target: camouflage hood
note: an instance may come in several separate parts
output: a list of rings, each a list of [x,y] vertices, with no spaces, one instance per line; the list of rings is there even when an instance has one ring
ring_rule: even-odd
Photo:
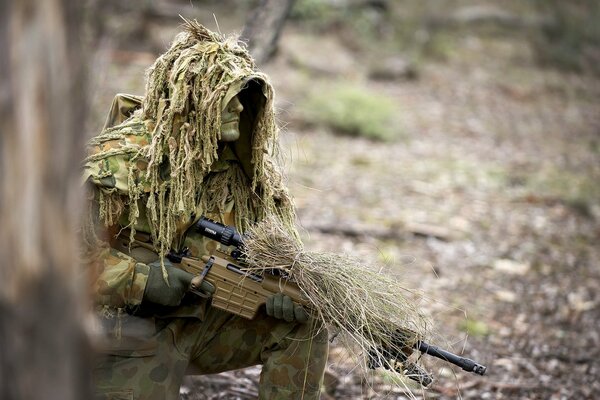
[[[178,233],[200,214],[223,211],[224,204],[234,202],[235,224],[240,231],[269,215],[275,214],[293,231],[295,217],[291,200],[276,162],[278,154],[278,135],[273,106],[273,90],[266,75],[259,72],[246,49],[233,38],[226,38],[212,32],[195,22],[186,21],[184,32],[180,33],[166,53],[160,56],[148,72],[146,90],[141,107],[128,119],[116,126],[108,128],[90,142],[84,177],[96,183],[96,213],[106,226],[112,226],[120,215],[121,226],[132,227],[132,237],[139,225],[140,212],[147,222],[148,229],[161,253],[165,254],[173,245]],[[240,120],[241,139],[231,144],[219,142],[221,131],[221,113],[225,105],[237,94],[244,107]],[[127,208],[129,212],[124,223],[121,212]],[[118,172],[122,177],[107,183],[107,178],[114,178]]]

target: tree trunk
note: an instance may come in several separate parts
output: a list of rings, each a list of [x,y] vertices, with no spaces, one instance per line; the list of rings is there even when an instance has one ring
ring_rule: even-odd
[[[0,188],[0,336],[0,399],[90,399],[87,342],[83,327],[87,297],[81,278],[78,286],[76,280],[81,271],[77,258],[78,246],[76,235],[80,208],[79,175],[85,106],[80,38],[81,2],[66,0],[0,0],[0,132],[0,166],[2,173]]]
[[[261,0],[256,7],[250,14],[247,20],[242,34],[242,38],[248,41],[248,46],[251,53],[258,64],[266,63],[275,53],[280,34],[286,20],[289,15],[295,0]]]

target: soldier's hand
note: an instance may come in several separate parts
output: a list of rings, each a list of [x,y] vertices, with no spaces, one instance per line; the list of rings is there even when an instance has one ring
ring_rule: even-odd
[[[266,311],[267,315],[290,322],[294,322],[305,323],[309,321],[309,316],[306,310],[301,306],[294,303],[290,297],[281,293],[277,293],[268,298],[266,302]]]
[[[152,303],[169,306],[176,306],[180,304],[183,297],[190,287],[194,275],[180,269],[173,267],[169,260],[164,260],[164,264],[168,275],[168,283],[164,280],[160,260],[149,264],[149,273],[144,293],[143,300]],[[203,282],[199,289],[210,295],[215,291],[214,287],[208,282]]]

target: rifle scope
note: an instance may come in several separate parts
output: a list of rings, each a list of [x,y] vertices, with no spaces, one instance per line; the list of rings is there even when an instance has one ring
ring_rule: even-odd
[[[214,221],[205,217],[201,217],[199,221],[196,224],[196,230],[201,234],[226,246],[233,246],[241,248],[243,244],[241,235],[232,227]]]

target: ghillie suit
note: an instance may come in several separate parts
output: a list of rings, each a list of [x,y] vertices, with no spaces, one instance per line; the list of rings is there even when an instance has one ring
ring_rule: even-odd
[[[234,40],[222,37],[193,22],[186,21],[185,30],[150,69],[144,98],[118,95],[103,133],[90,141],[84,168],[84,179],[90,188],[90,208],[83,228],[88,260],[95,269],[93,293],[103,327],[94,374],[96,389],[106,398],[178,399],[181,380],[189,367],[196,373],[215,373],[262,363],[259,397],[273,399],[318,398],[327,356],[327,331],[314,324],[300,324],[272,318],[263,313],[251,322],[208,306],[210,301],[187,295],[179,306],[144,309],[149,276],[159,262],[166,282],[173,276],[173,268],[168,275],[164,256],[172,249],[188,248],[195,257],[211,254],[216,242],[202,239],[189,228],[202,215],[234,225],[243,233],[253,224],[273,215],[296,237],[293,205],[276,163],[278,134],[273,109],[273,90],[266,76],[258,72],[248,52]],[[244,107],[239,120],[240,138],[234,142],[220,142],[222,109],[236,94]]]
[[[169,50],[159,58],[149,70],[145,96],[139,109],[135,110],[132,116],[116,126],[108,127],[90,142],[90,154],[86,160],[84,177],[96,184],[97,192],[94,199],[99,220],[109,227],[117,224],[130,229],[130,239],[134,238],[137,230],[149,233],[161,256],[182,245],[183,233],[199,215],[215,213],[222,214],[235,210],[234,224],[242,232],[268,215],[276,215],[294,232],[294,212],[292,202],[276,165],[278,132],[273,109],[273,90],[266,75],[256,71],[256,66],[246,50],[233,39],[225,39],[194,22],[187,21],[185,32],[178,35]],[[241,138],[230,146],[219,143],[221,132],[221,113],[224,106],[237,94],[245,108],[240,117]],[[87,229],[89,245],[95,243],[93,229]]]
[[[243,259],[249,270],[260,275],[272,272],[275,265],[279,275],[286,276],[297,284],[315,318],[328,327],[341,347],[354,354],[364,368],[379,366],[399,372],[409,370],[412,378],[425,383],[428,374],[413,366],[414,357],[408,360],[417,344],[431,334],[430,321],[416,301],[416,293],[406,288],[401,281],[378,268],[371,260],[333,253],[307,251],[276,218],[270,217],[252,226],[244,237]]]

